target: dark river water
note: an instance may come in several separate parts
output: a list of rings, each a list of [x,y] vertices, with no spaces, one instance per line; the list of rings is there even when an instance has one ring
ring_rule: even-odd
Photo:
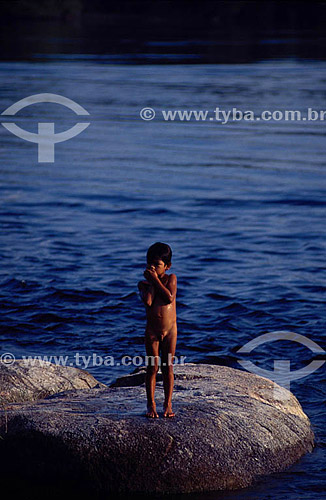
[[[75,367],[77,359],[92,359],[85,368],[104,384],[132,371],[135,367],[98,363],[102,357],[143,356],[144,310],[137,293],[137,281],[142,279],[147,247],[157,241],[169,242],[173,251],[172,271],[178,276],[178,356],[185,355],[187,362],[222,364],[241,369],[237,350],[248,341],[264,333],[281,330],[299,333],[324,348],[326,281],[325,246],[326,186],[325,122],[319,121],[197,121],[164,121],[161,110],[228,110],[233,109],[260,111],[325,109],[326,62],[286,60],[234,65],[112,65],[100,60],[32,62],[0,62],[1,112],[20,99],[39,93],[59,94],[79,103],[90,115],[76,117],[72,111],[53,103],[35,104],[3,119],[36,134],[39,122],[55,122],[55,131],[61,133],[78,122],[91,122],[86,130],[74,138],[55,145],[55,163],[37,163],[37,144],[20,139],[1,126],[0,211],[1,232],[0,351],[17,356],[66,356]],[[325,486],[325,366],[290,385],[311,420],[316,436],[316,448],[286,472],[264,479],[249,489],[230,493],[211,493],[192,497],[204,500],[219,499],[308,499],[321,500]],[[272,371],[274,359],[290,359],[292,370],[302,368],[318,356],[303,345],[288,341],[278,341],[258,347],[249,358],[259,366]],[[157,116],[149,122],[141,119],[139,113],[143,107],[153,107]]]

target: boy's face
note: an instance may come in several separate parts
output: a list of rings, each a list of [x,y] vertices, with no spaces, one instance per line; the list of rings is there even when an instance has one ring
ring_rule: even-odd
[[[152,262],[147,262],[147,268],[154,268],[158,276],[163,276],[167,270],[171,267],[171,263],[170,265],[166,265],[161,259],[157,258],[156,258],[151,261]]]

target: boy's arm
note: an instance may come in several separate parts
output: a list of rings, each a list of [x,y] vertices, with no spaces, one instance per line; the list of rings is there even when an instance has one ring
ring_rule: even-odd
[[[141,281],[138,283],[138,287],[140,294],[141,298],[145,305],[149,306],[149,308],[152,304],[154,299],[155,293],[154,287],[153,284],[146,281]]]
[[[152,282],[154,285],[155,289],[160,295],[163,300],[167,303],[171,303],[175,300],[177,291],[177,279],[175,274],[171,274],[167,283],[165,287],[158,277],[153,276],[152,278]]]

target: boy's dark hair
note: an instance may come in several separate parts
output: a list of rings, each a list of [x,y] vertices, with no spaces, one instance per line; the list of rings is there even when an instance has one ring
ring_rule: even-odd
[[[167,265],[171,264],[172,255],[172,251],[169,245],[164,243],[158,242],[150,246],[147,252],[147,262],[149,263],[156,259],[160,259],[161,260]]]

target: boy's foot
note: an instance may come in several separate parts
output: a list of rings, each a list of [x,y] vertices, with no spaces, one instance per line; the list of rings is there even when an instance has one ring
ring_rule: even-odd
[[[172,406],[171,404],[169,405],[164,405],[163,408],[164,411],[163,416],[165,418],[171,418],[175,416],[175,414],[172,410]]]
[[[156,406],[154,405],[147,407],[147,412],[145,416],[148,418],[159,418],[159,416],[156,411]]]

